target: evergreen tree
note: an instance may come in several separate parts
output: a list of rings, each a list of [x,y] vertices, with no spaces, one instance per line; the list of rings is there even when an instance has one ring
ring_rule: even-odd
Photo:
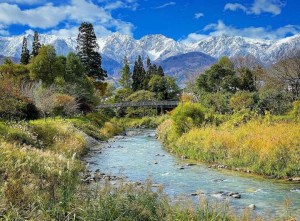
[[[103,70],[101,66],[101,56],[99,52],[98,53],[99,48],[93,26],[91,23],[83,22],[79,28],[79,33],[77,39],[77,48],[78,54],[85,69],[87,76],[91,77],[97,81],[103,81],[107,75],[106,71]]]
[[[67,55],[66,62],[66,71],[65,80],[68,82],[77,82],[81,80],[85,75],[84,74],[84,68],[80,60],[79,56],[72,52],[71,52]]]
[[[34,57],[36,57],[38,54],[39,50],[41,46],[40,42],[39,41],[39,35],[37,31],[34,32],[33,41],[32,48],[32,52],[31,56]]]
[[[160,65],[157,70],[157,74],[160,76],[164,76],[165,75],[162,67]]]
[[[22,49],[20,63],[25,64],[23,65],[27,65],[29,62],[30,56],[29,51],[27,47],[27,38],[25,37],[23,38]]]
[[[119,81],[120,85],[124,88],[130,88],[131,86],[132,81],[131,78],[131,74],[130,69],[129,62],[126,56],[125,55],[123,63],[123,67],[121,71],[121,77]]]
[[[148,90],[148,84],[150,80],[155,73],[153,69],[153,66],[152,66],[150,58],[148,57],[146,62],[147,68],[147,70],[145,74],[144,83],[143,81],[144,88],[143,88],[144,90]]]
[[[144,68],[141,56],[138,56],[138,60],[135,61],[133,73],[132,78],[133,79],[132,86],[133,91],[136,91],[141,90],[145,88],[144,82],[146,73]]]

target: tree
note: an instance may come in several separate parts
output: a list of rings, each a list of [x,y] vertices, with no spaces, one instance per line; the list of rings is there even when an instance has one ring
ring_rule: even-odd
[[[30,56],[29,51],[27,47],[27,38],[25,37],[23,38],[22,49],[20,63],[26,65],[29,63]]]
[[[254,77],[252,71],[246,68],[243,68],[240,72],[241,75],[240,80],[240,84],[239,86],[241,90],[243,90],[247,91],[252,92],[256,90],[255,85]]]
[[[150,80],[148,86],[148,87],[150,91],[155,93],[157,99],[160,100],[165,100],[176,99],[177,94],[179,91],[179,87],[177,86],[175,78],[170,77],[168,76],[154,75]]]
[[[233,69],[233,64],[228,58],[224,57],[222,57],[217,64],[213,64],[211,68],[207,70],[196,79],[196,84],[199,91],[210,92],[216,92],[223,91],[234,92],[238,89],[237,80],[235,75],[235,71]]]
[[[126,101],[138,102],[143,101],[152,101],[156,100],[155,98],[155,94],[152,92],[144,90],[140,90],[133,93],[129,96],[126,99]],[[134,108],[130,107],[126,109],[127,116],[130,117],[141,117],[147,115],[147,116],[154,115],[155,115],[156,111],[155,109],[148,108],[142,107]]]
[[[31,55],[32,57],[36,57],[38,55],[39,51],[39,50],[41,47],[41,45],[39,41],[39,35],[37,31],[35,31],[34,34],[33,38],[32,51]]]
[[[72,52],[71,52],[67,55],[66,60],[66,67],[65,80],[68,82],[75,82],[80,81],[81,78],[84,77],[84,68],[79,57],[79,56]]]
[[[164,76],[165,75],[163,70],[162,66],[159,66],[157,70],[157,74],[160,76]]]
[[[121,77],[119,81],[120,85],[124,88],[130,88],[132,83],[129,62],[126,56],[125,55],[123,62],[123,67],[121,71]]]
[[[254,104],[253,94],[245,91],[240,91],[233,95],[230,100],[230,106],[233,110],[238,111],[248,108],[252,108]]]
[[[268,70],[269,76],[271,81],[277,85],[281,85],[282,89],[289,91],[292,95],[294,101],[300,98],[300,51],[299,53],[292,57],[283,59],[279,61],[275,64]]]
[[[133,91],[136,91],[141,90],[145,88],[144,82],[146,73],[144,68],[143,63],[141,56],[138,56],[138,58],[135,62],[134,67],[132,78],[133,79],[132,86]]]
[[[59,76],[61,73],[60,74],[61,67],[56,56],[56,54],[55,50],[53,46],[48,45],[46,46],[42,46],[39,51],[39,54],[35,57],[31,59],[29,67],[30,73],[30,78],[33,80],[42,80],[45,84],[49,85],[53,83],[54,83],[55,78]]]
[[[0,75],[3,77],[9,77],[7,78],[13,77],[15,81],[18,77],[19,80],[26,78],[28,78],[28,74],[29,72],[28,67],[22,64],[17,64],[12,61],[12,60],[5,58],[2,65],[0,65]]]
[[[77,47],[76,47],[78,54],[85,69],[86,75],[92,78],[96,81],[104,81],[107,76],[107,75],[106,71],[102,69],[101,64],[101,56],[99,52],[98,53],[99,48],[93,26],[91,23],[83,22],[79,28],[79,33],[77,39]]]

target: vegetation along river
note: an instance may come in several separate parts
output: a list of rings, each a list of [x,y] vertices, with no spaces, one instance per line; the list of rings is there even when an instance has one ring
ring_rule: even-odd
[[[300,187],[299,183],[291,183],[280,181],[267,179],[255,176],[242,174],[226,170],[220,170],[208,168],[207,165],[190,165],[188,161],[179,159],[171,154],[164,150],[160,142],[155,139],[155,131],[151,130],[143,130],[141,133],[131,136],[120,137],[112,140],[103,146],[101,151],[91,153],[88,157],[87,162],[91,162],[90,167],[92,171],[99,169],[104,173],[116,176],[126,176],[128,181],[138,182],[142,182],[149,178],[152,178],[153,183],[162,184],[165,192],[173,199],[178,196],[186,196],[193,200],[197,200],[199,196],[191,196],[197,192],[209,200],[215,200],[221,202],[228,202],[235,211],[240,211],[244,208],[248,208],[252,203],[256,207],[255,212],[261,215],[272,216],[278,216],[288,213],[285,204],[286,200],[291,203],[289,208],[289,212],[298,219],[300,219]],[[230,192],[238,192],[242,198],[239,199],[226,195]]]

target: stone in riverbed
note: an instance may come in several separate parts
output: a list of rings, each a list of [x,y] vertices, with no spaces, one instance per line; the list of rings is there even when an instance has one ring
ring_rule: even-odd
[[[186,166],[195,166],[197,164],[193,163],[190,163],[186,164]]]
[[[238,194],[233,194],[232,197],[236,199],[240,199],[241,198],[241,194],[240,194],[236,193]]]
[[[251,204],[247,207],[253,210],[257,209],[256,208],[255,204]]]

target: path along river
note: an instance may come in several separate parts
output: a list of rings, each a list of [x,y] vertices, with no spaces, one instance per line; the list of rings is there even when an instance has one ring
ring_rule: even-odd
[[[214,199],[221,201],[229,202],[233,209],[237,211],[247,207],[252,204],[256,205],[255,213],[262,215],[273,216],[279,216],[286,214],[285,199],[292,203],[288,211],[300,221],[300,184],[266,179],[255,176],[243,174],[226,170],[211,169],[203,164],[188,166],[188,161],[179,159],[171,154],[164,150],[160,142],[155,139],[155,131],[151,130],[142,130],[138,135],[121,137],[114,139],[103,145],[101,152],[91,153],[86,160],[93,163],[89,167],[93,171],[98,169],[106,174],[117,176],[126,176],[128,181],[138,182],[142,182],[151,177],[153,183],[163,184],[165,193],[174,199],[178,196],[186,196],[196,201],[196,196],[191,196],[192,193],[201,192],[209,200]],[[225,192],[237,192],[241,194],[241,198],[237,199],[217,193],[221,191]]]

